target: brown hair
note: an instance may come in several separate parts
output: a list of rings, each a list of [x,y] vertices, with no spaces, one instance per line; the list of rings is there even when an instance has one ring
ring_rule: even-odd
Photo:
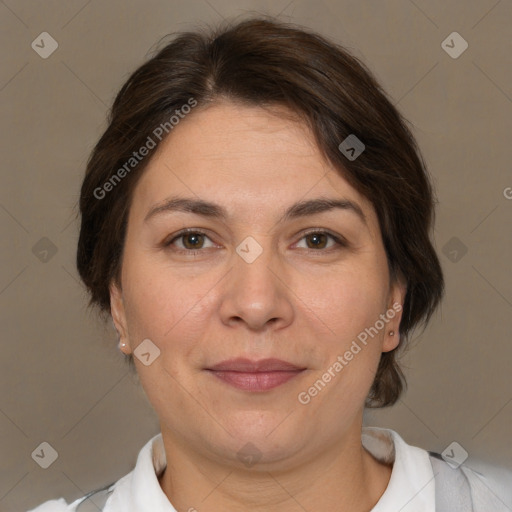
[[[119,282],[126,225],[133,191],[151,157],[144,158],[129,170],[126,165],[135,151],[145,145],[157,126],[167,126],[170,134],[169,118],[193,98],[201,108],[221,98],[256,106],[285,106],[300,117],[310,128],[322,153],[352,186],[371,202],[377,214],[387,256],[391,279],[403,277],[407,285],[400,328],[400,345],[394,351],[383,353],[367,402],[369,407],[382,407],[395,403],[403,390],[405,379],[396,360],[397,350],[407,343],[412,329],[420,323],[427,324],[444,293],[444,279],[439,261],[429,236],[434,220],[434,197],[426,168],[415,141],[404,120],[364,64],[341,47],[306,29],[261,16],[211,29],[179,34],[132,74],[118,93],[110,112],[108,127],[96,145],[89,159],[80,197],[81,226],[77,255],[78,271],[90,294],[89,306],[97,306],[106,317],[110,314],[109,283]],[[339,149],[340,143],[351,133],[363,142],[366,148],[356,159],[350,160]],[[109,193],[98,192],[110,180]]]

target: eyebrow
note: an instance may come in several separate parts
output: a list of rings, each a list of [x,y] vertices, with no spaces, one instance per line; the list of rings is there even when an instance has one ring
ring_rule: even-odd
[[[172,212],[181,212],[192,213],[221,220],[225,220],[229,216],[225,208],[220,205],[200,199],[180,197],[170,197],[150,208],[143,222],[147,222],[152,218],[160,214]],[[281,222],[295,219],[325,212],[335,209],[339,209],[354,213],[367,226],[367,221],[362,209],[357,203],[346,199],[322,198],[299,201],[288,208],[284,213],[282,217]]]

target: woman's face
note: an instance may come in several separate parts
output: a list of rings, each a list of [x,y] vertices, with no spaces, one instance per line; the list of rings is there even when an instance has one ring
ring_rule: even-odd
[[[135,362],[144,390],[157,413],[166,442],[181,444],[214,460],[237,462],[244,450],[253,450],[266,462],[277,464],[308,457],[360,429],[362,410],[382,352],[396,348],[400,316],[395,304],[403,304],[404,288],[390,284],[386,257],[374,208],[325,161],[304,125],[255,107],[241,106],[225,102],[191,114],[177,125],[157,151],[135,189],[128,222],[121,275],[121,289],[111,285],[112,313],[128,354],[137,349]],[[290,363],[300,370],[290,372],[211,371],[214,366],[237,357],[257,361],[270,358]],[[341,206],[327,208],[319,200],[340,201]]]

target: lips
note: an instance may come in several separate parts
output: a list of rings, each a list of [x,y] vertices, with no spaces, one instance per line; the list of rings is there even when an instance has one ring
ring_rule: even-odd
[[[244,358],[238,358],[236,359],[227,360],[206,369],[217,371],[226,371],[250,373],[265,372],[288,371],[296,371],[305,369],[306,368],[297,366],[289,362],[273,358],[256,361],[252,361]]]
[[[238,358],[224,361],[206,369],[216,377],[225,383],[242,390],[255,392],[269,390],[287,382],[303,372],[306,368],[297,366],[289,362],[276,359],[266,359],[258,361],[252,361],[248,359]]]

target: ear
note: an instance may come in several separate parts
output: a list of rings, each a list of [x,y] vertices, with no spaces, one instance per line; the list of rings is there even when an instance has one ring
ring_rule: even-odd
[[[390,319],[386,326],[383,342],[382,349],[383,352],[388,352],[394,349],[399,345],[400,339],[399,327],[402,316],[405,297],[407,290],[407,285],[405,279],[401,276],[392,281],[389,292],[388,305],[386,313],[387,318]]]
[[[119,285],[113,281],[109,286],[110,296],[111,314],[115,328],[118,331],[120,344],[120,350],[126,354],[131,354],[131,349],[128,337],[128,334],[124,302],[121,289]],[[124,342],[125,346],[121,346]]]

